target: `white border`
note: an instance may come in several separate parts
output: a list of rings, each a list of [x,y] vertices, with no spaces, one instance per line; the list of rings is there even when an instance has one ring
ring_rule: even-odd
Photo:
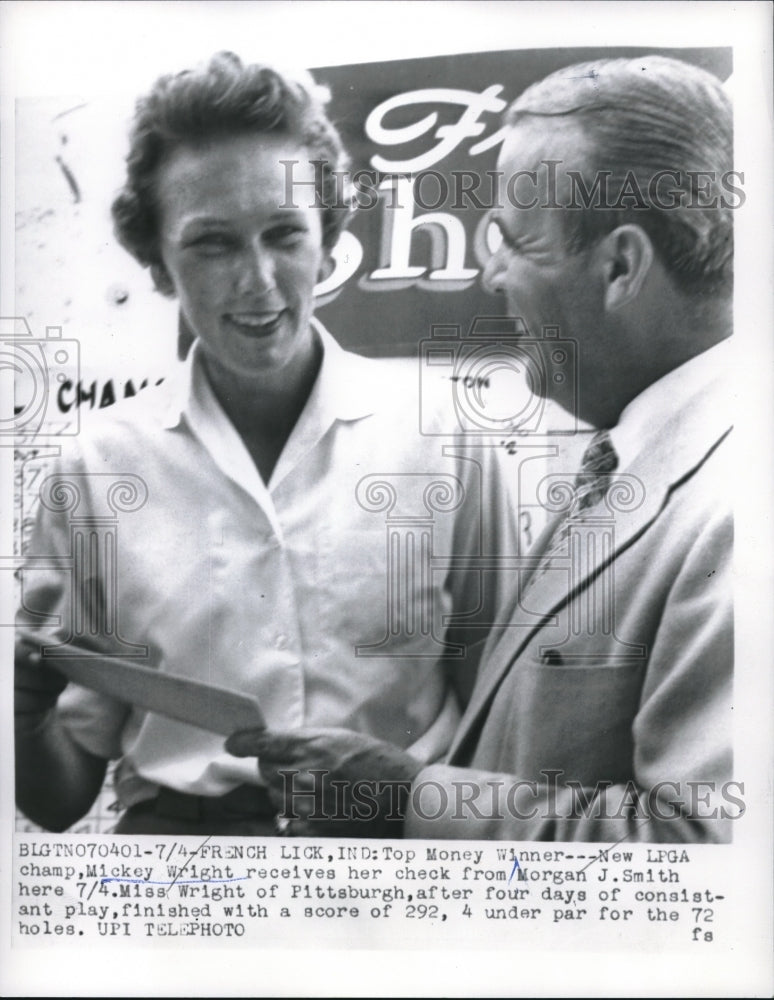
[[[9,232],[12,198],[12,97],[63,93],[139,94],[157,75],[202,59],[218,48],[233,48],[245,57],[314,66],[474,51],[610,44],[645,46],[734,45],[738,168],[745,171],[746,208],[739,210],[736,307],[743,452],[737,525],[737,674],[740,741],[736,772],[745,776],[750,816],[733,849],[735,872],[747,891],[748,953],[733,955],[719,948],[677,968],[663,957],[642,952],[635,942],[628,952],[566,955],[563,962],[551,950],[529,955],[474,953],[263,952],[229,953],[226,961],[207,948],[183,953],[135,948],[131,957],[103,950],[9,949],[11,783],[6,769],[2,776],[2,895],[0,899],[0,991],[4,995],[424,995],[475,996],[620,995],[767,996],[771,994],[771,825],[772,585],[774,465],[771,460],[774,353],[772,346],[772,178],[771,4],[687,3],[344,2],[112,2],[9,2],[1,3],[3,252],[0,315],[12,314],[13,262]],[[2,699],[3,760],[10,761],[11,711],[8,697]],[[8,667],[9,630],[2,630],[3,664]]]

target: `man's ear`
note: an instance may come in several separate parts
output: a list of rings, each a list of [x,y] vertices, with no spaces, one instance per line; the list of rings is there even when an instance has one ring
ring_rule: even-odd
[[[652,243],[648,235],[640,226],[633,224],[625,224],[615,229],[604,239],[601,247],[605,286],[605,307],[610,311],[616,310],[632,302],[638,295],[651,269],[655,255]]]
[[[335,263],[331,254],[326,251],[324,257],[318,270],[317,281],[318,285],[328,279],[335,269]]]

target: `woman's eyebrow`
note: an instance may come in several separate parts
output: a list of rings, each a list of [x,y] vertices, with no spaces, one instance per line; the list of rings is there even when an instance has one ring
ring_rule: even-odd
[[[294,205],[279,206],[269,214],[268,221],[285,221],[290,217],[302,217],[304,213],[302,209]]]
[[[229,220],[224,217],[192,214],[182,219],[180,227],[183,231],[190,227],[202,227],[212,225],[219,225]]]
[[[172,235],[180,239],[186,238],[193,234],[203,233],[210,230],[219,229],[229,225],[230,220],[224,217],[212,216],[200,216],[195,215],[183,219],[177,227],[172,226],[168,227],[168,232]]]

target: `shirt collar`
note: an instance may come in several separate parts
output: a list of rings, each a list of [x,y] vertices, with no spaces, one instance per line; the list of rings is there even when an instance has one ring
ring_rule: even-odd
[[[698,396],[717,389],[717,385],[729,371],[732,359],[732,347],[728,338],[701,353],[665,375],[642,392],[624,408],[616,426],[609,433],[619,459],[619,469],[626,469],[638,454],[652,443],[658,441],[667,425],[674,417],[677,400],[679,408],[686,406]]]
[[[329,423],[336,419],[345,421],[356,420],[374,413],[377,406],[377,399],[384,393],[383,377],[378,362],[344,350],[319,321],[313,316],[312,325],[320,338],[323,348],[323,357],[320,370],[306,408],[311,411],[317,410],[322,422]]]
[[[370,415],[375,411],[378,398],[383,391],[382,381],[375,362],[370,359],[345,351],[319,321],[313,316],[312,325],[321,340],[323,355],[320,370],[301,418],[313,419],[320,425],[328,426],[335,420],[351,421]],[[171,393],[163,421],[165,429],[174,429],[179,425],[184,415],[190,419],[195,413],[208,418],[221,409],[204,374],[201,362],[201,345],[197,340],[170,380]]]

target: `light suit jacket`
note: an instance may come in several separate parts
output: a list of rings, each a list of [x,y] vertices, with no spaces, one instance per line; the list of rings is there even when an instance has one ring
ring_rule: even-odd
[[[656,450],[640,454],[623,473],[621,487],[591,509],[569,534],[575,557],[555,560],[552,569],[523,572],[518,594],[487,642],[474,692],[446,761],[420,771],[411,794],[404,836],[472,839],[714,842],[730,840],[731,818],[741,813],[740,790],[731,781],[733,618],[731,567],[733,523],[729,493],[729,423],[718,384],[690,400],[670,420]],[[546,548],[553,529],[550,524],[534,549]]]

